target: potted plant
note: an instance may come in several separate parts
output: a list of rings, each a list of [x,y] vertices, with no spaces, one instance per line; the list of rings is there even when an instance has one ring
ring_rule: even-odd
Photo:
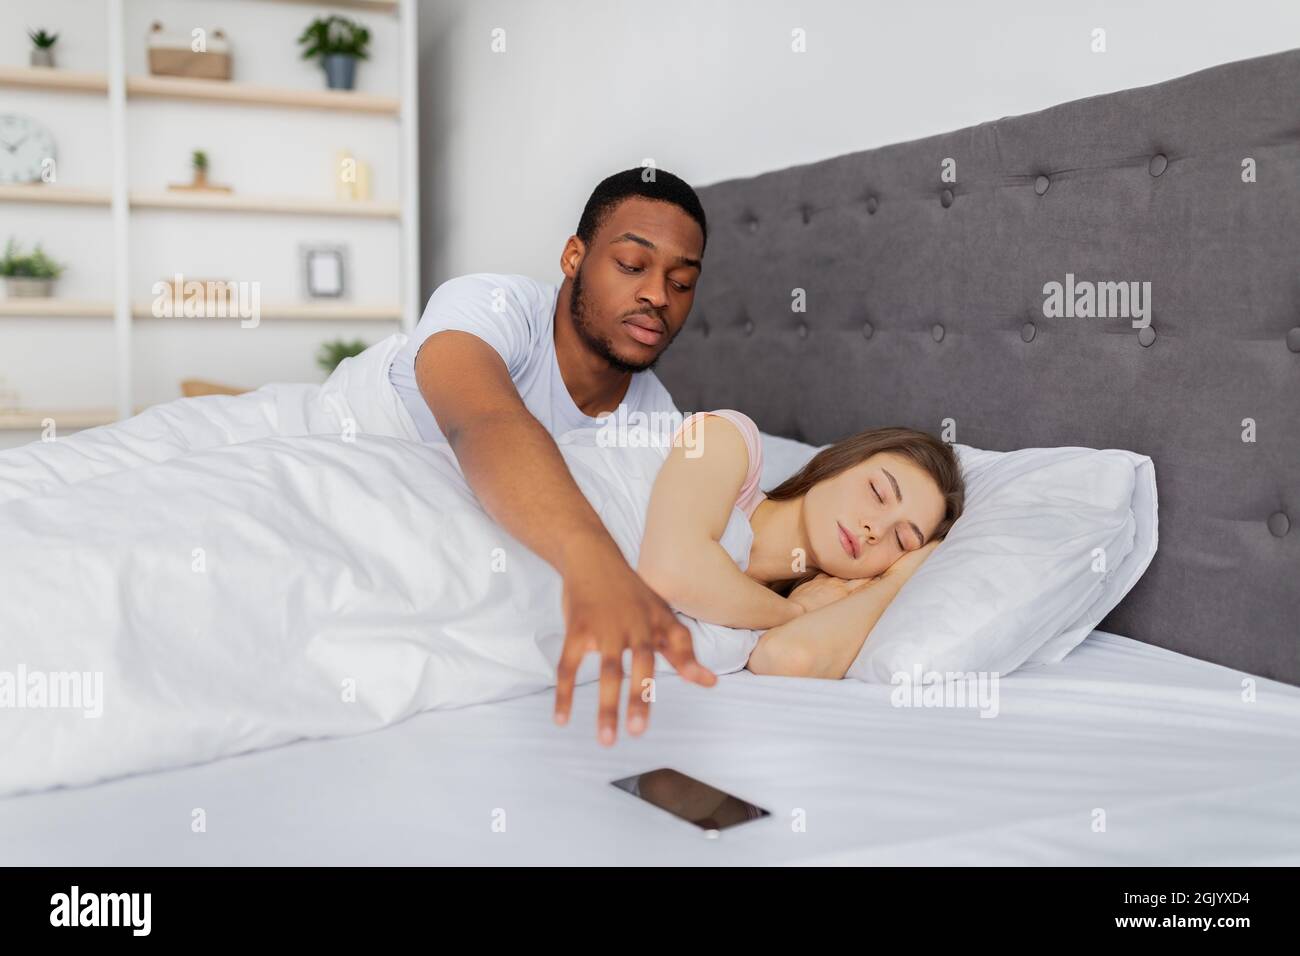
[[[317,354],[317,362],[329,375],[345,359],[359,354],[367,348],[366,342],[360,340],[348,341],[340,339],[323,342]]]
[[[209,180],[210,162],[207,152],[201,149],[193,149],[191,153],[190,161],[192,181],[185,183],[169,183],[167,189],[174,191],[187,191],[217,193],[231,193],[231,186],[214,184]]]
[[[207,175],[209,167],[208,157],[205,151],[196,149],[192,151],[193,186],[200,189],[208,187]]]
[[[354,85],[356,61],[368,58],[367,48],[370,40],[370,34],[367,28],[353,20],[337,15],[313,19],[298,39],[298,43],[305,47],[301,58],[308,59],[319,57],[326,74],[327,84],[330,89],[352,90]]]
[[[63,271],[63,267],[48,257],[38,243],[30,254],[22,254],[12,237],[6,245],[3,259],[0,259],[0,275],[5,278],[6,292],[9,297],[50,297],[53,292],[54,282]]]
[[[28,34],[33,44],[33,48],[30,52],[30,65],[34,67],[54,67],[53,48],[59,34],[51,34],[43,29],[29,30]]]

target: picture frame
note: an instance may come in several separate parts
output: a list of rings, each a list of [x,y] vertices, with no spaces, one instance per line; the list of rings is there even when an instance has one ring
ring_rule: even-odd
[[[304,297],[311,299],[344,299],[348,292],[349,259],[348,248],[345,244],[302,243],[299,247],[299,255]]]

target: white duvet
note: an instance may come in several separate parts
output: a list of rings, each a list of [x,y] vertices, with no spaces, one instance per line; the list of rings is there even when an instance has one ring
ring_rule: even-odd
[[[398,334],[342,365],[324,386],[270,385],[249,395],[175,401],[116,426],[0,455],[0,794],[94,781],[118,775],[195,763],[304,738],[350,734],[376,729],[426,709],[455,707],[538,691],[552,685],[563,638],[560,580],[556,572],[499,528],[477,503],[447,446],[422,444],[385,376],[388,362],[405,339]],[[572,472],[630,562],[636,559],[650,488],[665,451],[655,448],[599,448],[589,432],[568,435],[560,447]],[[759,635],[678,617],[692,630],[698,659],[722,674],[742,668]],[[597,677],[598,658],[585,660],[579,680]]]

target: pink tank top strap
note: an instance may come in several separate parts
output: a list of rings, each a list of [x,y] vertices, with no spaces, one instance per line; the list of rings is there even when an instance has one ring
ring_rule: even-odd
[[[740,431],[746,444],[749,456],[749,466],[742,486],[738,494],[736,504],[749,518],[765,496],[758,486],[762,470],[762,444],[759,430],[753,420],[743,413],[732,409],[718,409],[711,411],[696,412],[686,417],[673,436],[674,443],[679,434],[694,420],[698,420],[707,415],[715,415],[731,421]]]

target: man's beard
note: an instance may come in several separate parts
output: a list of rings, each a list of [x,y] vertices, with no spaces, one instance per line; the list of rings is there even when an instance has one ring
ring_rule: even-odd
[[[603,358],[617,371],[633,373],[650,370],[655,366],[662,351],[648,362],[639,364],[631,363],[617,355],[609,338],[599,336],[590,323],[586,310],[587,303],[584,296],[581,281],[582,267],[580,266],[573,279],[570,302],[570,314],[576,331],[585,344],[595,353]]]

